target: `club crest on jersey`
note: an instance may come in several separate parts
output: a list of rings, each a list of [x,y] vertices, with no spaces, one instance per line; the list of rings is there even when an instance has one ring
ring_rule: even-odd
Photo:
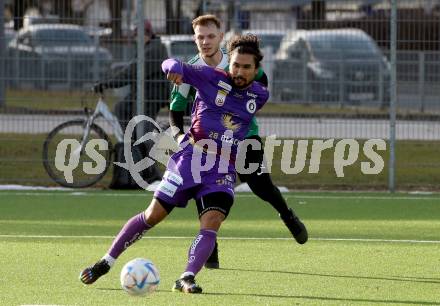
[[[222,88],[223,89],[219,89],[217,95],[215,99],[215,104],[220,107],[224,105],[227,94],[232,90],[232,86],[229,84],[221,80],[218,82],[218,86]]]
[[[256,103],[255,99],[250,99],[252,100],[248,100],[246,104],[246,108],[248,112],[252,114],[255,113],[256,109]]]
[[[224,105],[226,97],[228,93],[227,91],[223,90],[218,90],[217,95],[215,99],[215,104],[220,107]]]

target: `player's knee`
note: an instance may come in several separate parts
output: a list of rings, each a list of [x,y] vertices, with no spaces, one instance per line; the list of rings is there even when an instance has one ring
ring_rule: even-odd
[[[145,211],[145,220],[148,225],[153,226],[154,226],[162,221],[169,213],[169,211],[157,199],[153,198],[153,199],[148,207]]]
[[[215,210],[211,210],[203,214],[200,218],[200,228],[203,229],[214,230],[217,232],[225,218],[225,215],[219,211]]]
[[[249,186],[253,193],[257,195],[260,198],[265,201],[269,201],[270,199],[274,197],[275,194],[279,193],[279,192],[278,188],[274,185],[270,178],[269,174],[265,173],[264,173],[260,175],[254,175],[250,176],[247,182]]]

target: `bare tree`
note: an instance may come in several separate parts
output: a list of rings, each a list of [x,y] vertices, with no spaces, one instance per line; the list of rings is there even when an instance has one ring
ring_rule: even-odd
[[[23,18],[27,8],[30,7],[33,1],[29,0],[14,0],[13,14],[14,18],[14,30],[18,30],[23,27]]]
[[[311,7],[311,15],[312,23],[314,24],[313,28],[320,28],[323,23],[325,20],[326,8],[326,4],[324,0],[312,0]]]
[[[122,1],[120,0],[110,0],[110,10],[112,18],[111,25],[112,30],[115,37],[121,37],[121,27],[122,19],[121,21]]]
[[[72,5],[71,0],[63,1],[58,1],[53,1],[54,3],[54,13],[60,17],[60,20],[65,20],[69,23],[73,23],[72,17]]]
[[[180,22],[182,17],[181,8],[181,0],[166,0],[165,2],[166,18],[166,33],[169,34],[180,34],[181,32]]]

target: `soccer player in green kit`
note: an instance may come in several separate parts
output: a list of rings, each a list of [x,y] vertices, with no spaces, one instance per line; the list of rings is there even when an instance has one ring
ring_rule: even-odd
[[[254,139],[260,142],[261,146],[261,150],[247,150],[246,157],[246,163],[255,163],[259,164],[258,170],[250,174],[238,174],[240,181],[247,182],[252,191],[260,198],[268,203],[278,212],[280,217],[295,239],[300,244],[306,243],[308,239],[308,234],[305,226],[295,214],[293,210],[289,208],[279,189],[273,183],[269,174],[261,170],[264,168],[263,159],[264,153],[257,122],[255,116],[250,124],[246,139]],[[219,45],[223,39],[220,20],[215,15],[202,15],[193,20],[192,24],[195,35],[194,36],[199,53],[187,62],[190,64],[199,65],[206,65],[224,70],[228,70],[228,53]],[[170,114],[169,112],[170,125],[178,128],[179,132],[174,135],[178,143],[184,135],[183,126],[183,117],[189,102],[193,101],[196,89],[187,84],[182,84],[173,88],[171,95]],[[218,245],[216,241],[215,247],[211,255],[206,262],[205,267],[214,269],[219,268],[218,251]],[[254,80],[260,82],[266,87],[269,81],[264,71],[260,68]]]

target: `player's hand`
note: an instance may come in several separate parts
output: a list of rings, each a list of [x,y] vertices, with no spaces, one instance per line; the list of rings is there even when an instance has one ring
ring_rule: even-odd
[[[166,78],[172,82],[177,85],[181,85],[183,82],[183,76],[181,74],[173,73],[168,73]]]
[[[97,94],[102,94],[104,92],[104,88],[103,84],[98,82],[99,83],[95,83],[92,88],[92,91]]]

